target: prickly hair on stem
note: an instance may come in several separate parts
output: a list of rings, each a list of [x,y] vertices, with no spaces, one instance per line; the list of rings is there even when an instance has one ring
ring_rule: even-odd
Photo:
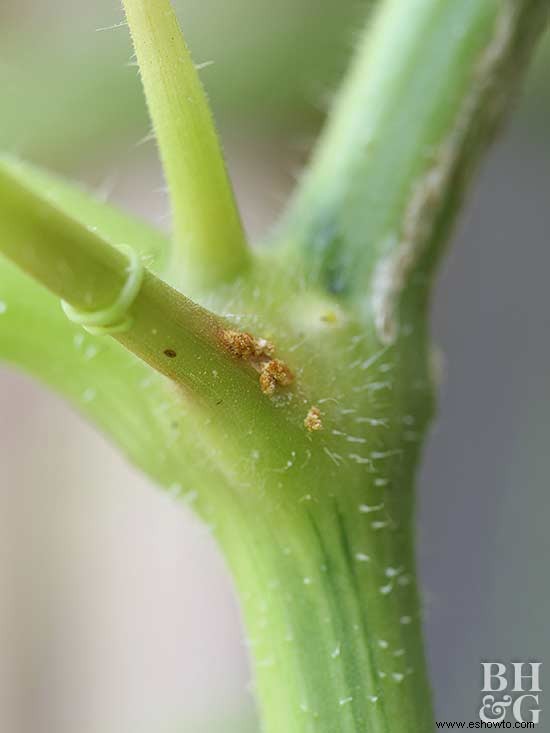
[[[249,263],[249,251],[206,95],[183,36],[170,0],[122,0],[134,44],[144,90],[158,145],[170,196],[173,224],[173,240],[172,259],[168,277],[190,294],[231,280],[243,274]]]

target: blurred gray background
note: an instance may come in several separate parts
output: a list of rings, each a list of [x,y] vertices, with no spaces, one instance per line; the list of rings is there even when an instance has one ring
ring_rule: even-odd
[[[239,613],[225,566],[208,534],[194,518],[129,468],[109,445],[62,402],[25,377],[0,366],[0,730],[12,733],[248,732],[257,731]],[[550,592],[548,588],[550,439],[550,353],[548,293],[550,209],[549,48],[542,47],[510,124],[484,164],[442,270],[433,309],[433,337],[445,357],[438,418],[430,437],[419,481],[418,550],[425,600],[426,631],[438,719],[475,720],[480,701],[481,660],[549,659]],[[0,148],[19,152],[89,184],[112,200],[167,228],[167,207],[153,144],[139,144],[149,130],[125,28],[101,30],[122,20],[116,1],[26,0],[0,9],[0,80],[4,95],[0,125]],[[364,2],[326,0],[321,11],[314,1],[180,0],[176,3],[197,62],[215,61],[201,73],[216,111],[249,234],[257,239],[274,221],[306,156],[364,13]]]

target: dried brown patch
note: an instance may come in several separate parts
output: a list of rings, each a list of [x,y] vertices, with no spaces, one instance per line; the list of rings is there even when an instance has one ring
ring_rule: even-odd
[[[256,338],[249,333],[228,329],[220,332],[220,340],[224,348],[234,356],[247,362],[260,373],[259,381],[262,392],[268,395],[273,395],[278,386],[288,386],[293,382],[294,377],[291,371],[284,361],[274,358],[275,348],[273,344],[264,338]]]
[[[319,431],[323,429],[323,424],[321,414],[321,412],[317,406],[311,406],[304,420],[304,425],[309,432]]]
[[[271,357],[274,353],[274,346],[270,342],[263,338],[257,339],[248,332],[241,332],[229,329],[220,331],[220,339],[224,347],[235,356],[244,360],[259,359],[263,357]]]
[[[293,382],[294,376],[286,364],[286,363],[278,359],[273,359],[264,363],[260,375],[260,386],[264,394],[272,395],[278,386],[288,386]]]
[[[224,330],[220,332],[220,339],[224,347],[235,356],[248,361],[255,353],[255,340],[252,335],[246,332],[240,332],[232,330]]]
[[[275,348],[273,344],[265,339],[261,338],[255,340],[256,356],[261,357],[263,356],[268,357],[272,357],[275,352]]]

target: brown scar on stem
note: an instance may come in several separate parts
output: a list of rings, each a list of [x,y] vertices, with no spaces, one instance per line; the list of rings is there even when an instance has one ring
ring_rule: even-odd
[[[311,432],[318,431],[323,429],[323,424],[320,409],[316,406],[311,406],[304,420],[304,425],[310,433]]]
[[[286,363],[278,359],[273,359],[264,363],[260,374],[260,387],[263,393],[269,395],[273,394],[278,386],[288,386],[293,382],[294,376],[286,364]]]
[[[273,344],[264,338],[256,338],[248,332],[241,332],[230,329],[220,331],[219,338],[222,346],[234,356],[248,362],[260,375],[259,379],[260,387],[263,393],[270,396],[274,394],[278,386],[289,386],[294,380],[294,376],[284,361],[274,358],[275,348]]]
[[[257,339],[248,332],[241,332],[234,330],[222,330],[220,333],[220,340],[225,348],[236,357],[246,360],[250,360],[254,358],[269,357],[273,356],[275,350],[273,344],[263,338]]]

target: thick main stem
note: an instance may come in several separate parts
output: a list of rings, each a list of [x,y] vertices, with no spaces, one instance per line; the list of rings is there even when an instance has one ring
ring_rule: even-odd
[[[232,501],[217,533],[233,572],[244,609],[264,729],[265,733],[365,733],[432,733],[433,716],[422,641],[421,617],[417,595],[413,535],[413,479],[419,456],[419,443],[431,411],[431,390],[426,373],[426,329],[418,328],[391,350],[381,349],[375,339],[350,354],[350,341],[344,335],[333,343],[333,352],[344,356],[334,382],[343,386],[341,393],[332,385],[332,397],[323,408],[326,431],[301,446],[297,444],[287,464],[265,473],[261,481]]]
[[[383,344],[397,346],[399,375],[355,387],[350,384],[353,363],[349,363],[346,412],[360,414],[365,422],[380,414],[364,392],[388,389],[389,431],[383,438],[357,432],[357,424],[331,431],[357,447],[355,451],[334,454],[336,462],[353,461],[373,467],[372,456],[400,456],[383,464],[374,480],[367,467],[360,486],[361,469],[339,475],[337,488],[322,478],[318,484],[303,483],[303,495],[315,502],[299,530],[298,553],[271,536],[270,562],[264,558],[259,541],[253,566],[243,557],[244,571],[236,564],[253,638],[253,650],[265,731],[379,733],[428,733],[434,727],[422,648],[418,604],[413,579],[412,486],[415,465],[410,444],[420,440],[426,427],[427,390],[423,363],[427,354],[426,309],[433,263],[446,235],[465,182],[508,105],[507,101],[549,8],[543,0],[466,0],[460,3],[443,3],[438,0],[386,0],[361,44],[359,52],[282,230],[287,254],[295,253],[308,281],[341,297]],[[356,512],[385,512],[385,518],[363,525]],[[374,486],[386,487],[377,501]],[[284,645],[286,628],[292,641]],[[373,440],[380,440],[379,448],[373,451]]]
[[[431,733],[433,726],[429,687],[425,666],[414,570],[411,566],[412,540],[408,532],[403,533],[399,547],[390,552],[382,549],[383,541],[368,544],[374,549],[373,557],[354,550],[366,541],[367,532],[351,528],[335,506],[334,516],[320,521],[309,514],[298,534],[281,541],[280,532],[259,527],[256,534],[247,529],[241,536],[239,551],[235,553],[235,544],[226,549],[242,599],[251,654],[255,662],[256,685],[266,733],[333,733],[352,733],[398,731],[402,733]]]

